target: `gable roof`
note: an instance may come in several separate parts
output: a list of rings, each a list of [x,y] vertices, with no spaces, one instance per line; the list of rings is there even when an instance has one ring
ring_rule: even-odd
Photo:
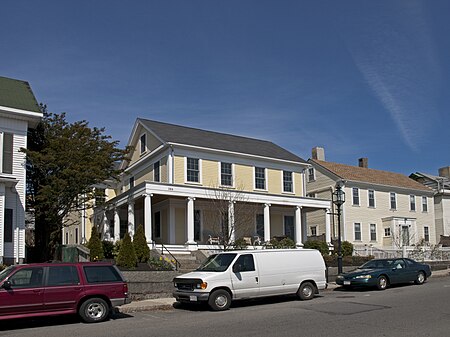
[[[4,77],[0,77],[0,106],[11,108],[40,113],[39,106],[35,97],[28,82]]]
[[[351,181],[380,185],[425,191],[431,193],[431,189],[405,175],[397,173],[360,167],[318,160],[314,159],[310,159],[311,162],[322,167],[337,176],[341,179]]]
[[[410,178],[420,182],[421,183],[432,188],[439,188],[450,189],[450,179],[447,177],[436,176],[434,175],[418,172],[410,174]]]
[[[165,143],[179,144],[195,146],[217,150],[227,151],[283,160],[296,162],[306,164],[306,161],[281,147],[269,141],[262,140],[227,134],[199,129],[171,124],[145,119],[138,119],[144,127],[150,130]]]

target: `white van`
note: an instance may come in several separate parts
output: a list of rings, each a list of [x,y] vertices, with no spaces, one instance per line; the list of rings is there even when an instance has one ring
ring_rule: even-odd
[[[325,263],[322,256],[318,250],[310,249],[266,249],[262,250],[254,250],[228,251],[212,255],[195,271],[174,278],[175,291],[173,295],[177,301],[186,303],[207,302],[212,309],[217,311],[228,309],[232,300],[278,295],[295,294],[302,300],[308,300],[313,298],[315,294],[327,287]]]

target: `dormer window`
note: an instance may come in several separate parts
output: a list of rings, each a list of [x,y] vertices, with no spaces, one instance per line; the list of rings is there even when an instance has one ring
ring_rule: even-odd
[[[140,154],[141,154],[145,153],[147,149],[146,144],[146,134],[142,134],[144,135],[141,135],[140,140]]]

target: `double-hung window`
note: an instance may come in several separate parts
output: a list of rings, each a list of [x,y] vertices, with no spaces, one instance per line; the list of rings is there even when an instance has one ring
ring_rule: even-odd
[[[397,206],[396,193],[392,192],[390,194],[390,209],[395,210],[397,209]]]
[[[286,192],[293,192],[293,173],[289,171],[283,171],[283,191]]]
[[[411,211],[415,211],[416,209],[416,204],[415,197],[414,195],[410,195],[410,209]]]
[[[153,164],[154,181],[156,182],[160,182],[160,162],[158,161]]]
[[[13,172],[13,134],[7,133],[0,133],[0,141],[2,138],[3,142],[0,142],[0,147],[1,155],[0,160],[1,166],[0,164],[0,169],[2,173],[12,174]]]
[[[428,210],[428,205],[427,198],[428,197],[424,196],[422,198],[422,210],[423,212],[427,212]]]
[[[256,167],[255,168],[255,189],[260,189],[265,190],[266,188],[265,169],[266,168]]]
[[[370,224],[370,240],[372,241],[376,241],[377,239],[377,235],[376,224]]]
[[[360,204],[359,193],[359,189],[357,188],[352,188],[352,193],[353,205],[359,206]]]
[[[389,227],[385,228],[384,229],[384,236],[386,237],[390,237],[391,235],[391,228]]]
[[[374,206],[375,208],[375,191],[373,190],[368,190],[368,206],[373,208]]]
[[[424,226],[424,238],[425,242],[429,242],[430,241],[429,228],[428,226]]]
[[[140,140],[140,154],[142,154],[147,151],[146,144],[146,134],[142,134],[144,135],[141,135]]]
[[[313,167],[309,167],[311,168],[308,168],[308,181],[310,182],[315,181],[315,171]]]
[[[359,223],[354,223],[354,240],[357,241],[361,241],[361,224]]]
[[[232,164],[230,163],[221,162],[221,185],[224,186],[233,186],[233,181]]]
[[[199,177],[200,179],[199,163],[199,159],[191,158],[187,158],[187,170],[186,175],[188,183],[189,182],[194,182],[198,183],[200,182]]]

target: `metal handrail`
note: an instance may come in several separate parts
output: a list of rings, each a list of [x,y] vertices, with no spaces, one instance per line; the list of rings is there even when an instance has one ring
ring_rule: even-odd
[[[165,245],[161,243],[161,253],[164,254],[164,249],[166,250],[173,259],[175,262],[175,270],[178,271],[178,268],[181,267],[181,264],[169,250]]]

